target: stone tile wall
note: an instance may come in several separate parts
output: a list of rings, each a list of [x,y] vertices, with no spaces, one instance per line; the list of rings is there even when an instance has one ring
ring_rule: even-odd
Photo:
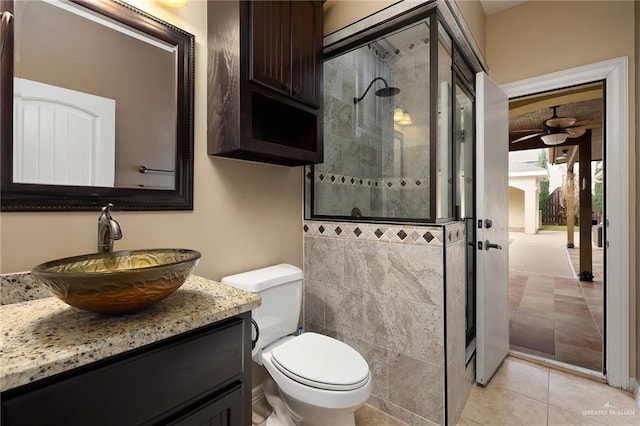
[[[304,310],[306,330],[320,332],[337,338],[351,345],[367,359],[373,374],[373,394],[369,403],[411,425],[444,424],[445,420],[445,306],[445,247],[452,245],[450,260],[458,272],[450,281],[457,283],[464,280],[464,264],[456,257],[464,255],[464,227],[456,224],[451,233],[446,227],[304,221]],[[460,333],[464,337],[464,304],[461,312],[462,318],[453,323],[463,327]],[[463,297],[459,296],[453,299],[459,304]],[[461,354],[464,367],[464,345]]]
[[[447,378],[447,418],[449,424],[457,424],[463,409],[475,382],[475,365],[473,360],[466,366],[466,318],[465,314],[466,304],[466,293],[465,289],[466,283],[466,238],[460,239],[458,235],[465,232],[464,222],[446,224],[445,231],[448,241],[450,236],[451,242],[445,245],[445,271],[446,293],[445,297],[446,313],[446,344],[447,360],[446,364]]]

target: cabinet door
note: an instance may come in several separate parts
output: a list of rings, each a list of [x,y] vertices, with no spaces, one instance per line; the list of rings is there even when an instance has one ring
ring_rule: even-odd
[[[250,79],[254,81],[268,86],[276,90],[289,94],[291,90],[291,27],[291,6],[289,1],[251,1],[250,6],[250,48],[251,72]]]
[[[319,106],[322,77],[322,2],[305,0],[291,2],[291,16],[292,76],[292,84],[291,91],[293,97],[317,107]]]
[[[204,425],[211,426],[238,426],[246,422],[242,421],[243,416],[241,394],[241,385],[222,395],[215,397],[199,406],[174,422],[169,423],[168,426],[200,426]]]

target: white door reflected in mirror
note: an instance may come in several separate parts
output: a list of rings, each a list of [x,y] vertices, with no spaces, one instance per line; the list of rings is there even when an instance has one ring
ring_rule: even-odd
[[[67,185],[81,185],[107,187],[113,187],[115,180],[115,100],[30,80],[14,78],[14,182],[38,184]]]

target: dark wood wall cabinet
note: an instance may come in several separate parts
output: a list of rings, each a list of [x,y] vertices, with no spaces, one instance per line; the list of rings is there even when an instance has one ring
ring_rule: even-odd
[[[208,82],[207,93],[208,115],[208,155],[220,156],[291,166],[319,163],[323,161],[322,102],[322,1],[264,1],[208,2]]]
[[[2,393],[2,424],[8,426],[48,424],[65,425],[141,425],[145,424],[250,426],[251,422],[251,377],[250,340],[251,330],[250,311],[238,316],[126,353],[19,387]]]

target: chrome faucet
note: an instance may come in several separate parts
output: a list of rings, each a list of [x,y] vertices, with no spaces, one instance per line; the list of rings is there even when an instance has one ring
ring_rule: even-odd
[[[99,253],[109,252],[113,251],[113,241],[121,239],[122,235],[121,229],[119,223],[111,217],[110,211],[114,204],[109,203],[106,207],[102,207],[102,211],[98,221],[98,235],[97,248]]]

